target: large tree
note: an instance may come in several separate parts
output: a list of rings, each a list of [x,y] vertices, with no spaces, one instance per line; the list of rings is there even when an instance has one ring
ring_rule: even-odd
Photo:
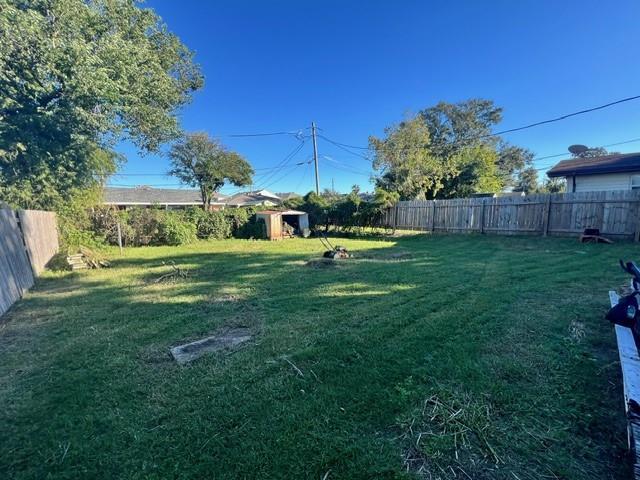
[[[31,207],[50,207],[64,199],[74,190],[91,187],[115,170],[117,157],[111,151],[116,141],[129,140],[143,151],[155,151],[160,144],[176,137],[179,132],[176,110],[189,101],[192,92],[202,86],[202,78],[189,50],[167,28],[151,9],[140,8],[135,0],[0,0],[0,198],[17,205]]]
[[[169,154],[172,164],[171,175],[175,176],[181,181],[186,184],[200,189],[204,209],[209,209],[214,194],[227,183],[239,186],[250,185],[254,171],[250,164],[238,154],[228,150],[219,142],[210,138],[208,134],[201,132],[187,134],[172,146]]]
[[[409,118],[397,125],[385,128],[385,137],[380,139],[373,136],[369,138],[370,145],[375,153],[374,168],[380,172],[376,184],[385,190],[398,192],[402,198],[433,198],[443,186],[443,182],[451,167],[430,153],[431,137],[428,128],[420,117]]]
[[[532,178],[533,153],[526,149],[511,145],[491,133],[492,129],[501,121],[503,111],[490,100],[473,99],[454,104],[441,102],[434,106],[423,110],[416,116],[386,129],[384,138],[370,137],[370,146],[375,154],[374,167],[379,170],[377,185],[386,190],[398,192],[402,198],[445,198],[466,196],[479,192],[495,192],[507,187],[519,187],[530,190],[536,187],[531,185]]]
[[[434,106],[422,110],[419,114],[430,133],[431,141],[431,150],[433,154],[441,158],[452,156],[464,148],[476,146],[480,144],[493,145],[498,141],[491,134],[491,129],[502,120],[502,109],[494,105],[493,101],[484,99],[470,99],[462,102],[454,103],[440,102]]]

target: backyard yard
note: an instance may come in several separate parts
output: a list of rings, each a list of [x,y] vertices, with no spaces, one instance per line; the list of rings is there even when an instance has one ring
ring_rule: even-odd
[[[257,478],[333,479],[378,478],[489,479],[623,479],[629,474],[621,381],[613,328],[603,317],[609,303],[607,291],[627,280],[617,265],[618,258],[638,259],[640,251],[634,244],[582,245],[574,239],[512,237],[421,235],[382,239],[339,239],[357,257],[329,266],[307,261],[319,258],[323,250],[317,239],[295,239],[279,242],[237,240],[201,242],[185,247],[145,247],[112,252],[113,268],[73,273],[46,273],[33,290],[0,320],[0,478]],[[240,348],[206,355],[186,366],[178,366],[168,352],[174,346],[240,327],[253,337]],[[171,260],[188,276],[155,281],[171,270]]]

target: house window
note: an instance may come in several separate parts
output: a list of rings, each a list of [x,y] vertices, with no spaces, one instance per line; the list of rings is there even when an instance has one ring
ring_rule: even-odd
[[[632,176],[631,177],[631,189],[634,190],[639,190],[640,188],[640,175],[634,175]]]

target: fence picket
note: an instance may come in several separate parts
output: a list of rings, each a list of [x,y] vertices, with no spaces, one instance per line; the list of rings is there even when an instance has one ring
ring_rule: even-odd
[[[453,232],[483,232],[507,234],[574,235],[582,233],[585,228],[598,228],[602,234],[618,238],[633,239],[640,236],[640,191],[614,191],[610,192],[589,192],[530,195],[523,197],[471,198],[461,199],[414,201],[401,201],[389,209],[383,217],[384,224],[389,225],[395,224],[399,229]]]
[[[34,283],[34,276],[41,272],[45,265],[56,252],[58,247],[58,237],[54,214],[50,212],[32,211],[23,211],[19,212],[20,225],[15,211],[3,206],[0,210],[0,315],[4,314]]]

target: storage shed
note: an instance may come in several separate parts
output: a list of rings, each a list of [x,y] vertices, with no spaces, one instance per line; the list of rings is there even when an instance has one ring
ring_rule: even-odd
[[[266,235],[268,239],[277,240],[294,235],[305,235],[309,230],[309,221],[307,212],[292,210],[281,211],[269,210],[256,212],[256,218],[264,220],[266,227]]]

